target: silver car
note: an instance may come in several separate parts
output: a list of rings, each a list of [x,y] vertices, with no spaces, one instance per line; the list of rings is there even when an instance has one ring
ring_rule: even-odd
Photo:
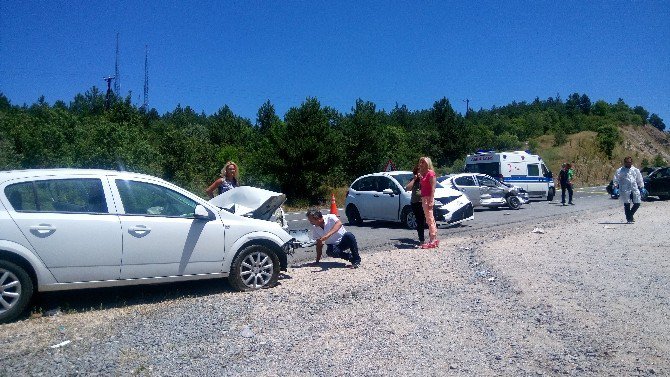
[[[475,207],[487,207],[491,208],[504,207],[508,207],[512,209],[519,209],[522,204],[528,203],[529,199],[527,192],[521,188],[501,182],[486,174],[472,173],[462,173],[438,178],[441,185],[461,191],[465,194]]]
[[[23,312],[35,292],[167,282],[227,277],[235,289],[246,291],[275,285],[280,271],[287,269],[287,255],[292,253],[293,239],[280,225],[270,219],[285,198],[283,194],[252,188],[237,188],[221,195],[214,204],[161,179],[147,175],[116,171],[71,169],[0,171],[0,323],[12,320]],[[231,210],[236,199],[244,198],[243,217]]]

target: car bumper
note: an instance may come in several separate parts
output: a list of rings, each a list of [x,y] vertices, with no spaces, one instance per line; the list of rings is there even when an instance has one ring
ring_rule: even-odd
[[[449,224],[454,224],[459,223],[465,221],[474,219],[474,211],[473,207],[471,203],[467,203],[467,204],[453,211],[449,211],[446,206],[436,207],[434,209],[434,214],[436,221],[445,222]]]

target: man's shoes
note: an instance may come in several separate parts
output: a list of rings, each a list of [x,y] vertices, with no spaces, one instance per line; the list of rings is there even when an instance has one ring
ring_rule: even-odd
[[[424,248],[422,247],[427,244],[425,241],[423,241],[418,245],[415,247],[418,249]]]
[[[351,264],[350,268],[355,269],[359,268],[360,266],[360,262],[355,262]]]
[[[570,205],[574,205],[574,203],[572,202],[567,203]]]
[[[567,204],[566,203],[562,203],[562,206],[567,206]]]

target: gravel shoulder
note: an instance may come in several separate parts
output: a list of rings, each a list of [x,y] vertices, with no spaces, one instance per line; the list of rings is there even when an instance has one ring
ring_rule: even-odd
[[[243,374],[313,376],[374,375],[670,375],[670,261],[668,257],[667,228],[670,202],[643,203],[635,224],[624,224],[622,208],[573,214],[541,222],[488,232],[475,232],[442,240],[439,250],[397,249],[364,254],[362,267],[354,271],[329,257],[320,266],[294,265],[275,288],[249,293],[235,293],[224,287],[206,293],[118,307],[34,318],[0,326],[0,345],[5,352],[0,362],[0,376],[45,375],[198,375]],[[211,285],[225,285],[218,281],[209,281]]]

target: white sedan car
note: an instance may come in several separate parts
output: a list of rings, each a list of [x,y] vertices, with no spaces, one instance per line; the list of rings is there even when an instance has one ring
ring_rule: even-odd
[[[362,176],[355,180],[349,188],[345,202],[345,213],[349,223],[359,225],[365,220],[383,220],[403,223],[408,229],[415,229],[417,225],[415,217],[411,207],[411,192],[405,190],[404,186],[412,179],[413,175],[411,171],[391,171]],[[474,218],[473,206],[463,193],[453,189],[437,186],[435,194],[434,213],[436,221],[452,224],[457,224]]]
[[[236,188],[218,197],[211,203],[164,180],[147,175],[116,171],[73,169],[42,170],[0,171],[0,323],[12,320],[23,312],[34,292],[166,282],[227,277],[234,288],[244,291],[276,285],[280,270],[287,269],[287,255],[293,251],[294,239],[276,222],[270,219],[285,198],[283,194],[252,188]],[[234,213],[235,200],[240,200],[243,216]]]

